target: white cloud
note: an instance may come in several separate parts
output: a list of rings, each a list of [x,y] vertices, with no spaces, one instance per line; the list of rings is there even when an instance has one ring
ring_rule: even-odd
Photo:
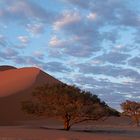
[[[121,49],[125,47],[122,45],[118,45],[114,48]]]
[[[103,62],[99,60],[93,60],[91,61],[90,62],[90,63],[96,65],[103,64]]]
[[[89,13],[87,16],[88,19],[94,21],[97,19],[97,14],[95,13]]]
[[[37,4],[33,1],[29,0],[3,0],[1,1],[5,4],[2,4],[7,6],[2,6],[0,10],[0,20],[3,21],[7,21],[7,20],[11,22],[15,22],[20,21],[28,22],[34,20],[38,21],[42,21],[46,23],[50,23],[55,18],[54,13],[49,11],[45,9],[41,6]]]
[[[59,47],[63,44],[62,40],[58,39],[58,37],[57,36],[53,36],[50,41],[49,44],[49,46],[54,47]]]
[[[71,24],[76,23],[76,22],[81,20],[81,18],[80,14],[76,12],[66,11],[65,11],[60,19],[57,20],[54,24],[54,30],[60,30],[60,29],[65,27],[66,26]]]
[[[125,78],[122,78],[122,83],[126,85],[130,85],[134,83],[134,84],[138,82],[134,79],[132,78],[127,78],[129,77]]]
[[[30,41],[28,36],[18,36],[19,41],[24,44],[28,44]]]
[[[36,23],[34,24],[27,24],[27,31],[33,35],[37,35],[41,34],[45,32],[45,25],[42,23]]]

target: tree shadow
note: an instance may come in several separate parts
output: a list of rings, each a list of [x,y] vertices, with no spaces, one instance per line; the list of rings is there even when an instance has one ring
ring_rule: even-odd
[[[79,132],[92,133],[97,133],[106,134],[104,133],[109,134],[124,134],[130,132],[126,130],[108,130],[96,129],[98,130],[92,129],[76,129],[72,128],[68,131],[74,132]],[[45,127],[40,127],[40,129],[54,130],[66,131],[68,130],[62,129],[64,128],[59,128]]]
[[[125,130],[103,130],[99,129],[97,130],[93,129],[95,130],[89,129],[85,130],[87,129],[80,130],[76,129],[78,130],[74,129],[76,130],[72,130],[70,131],[80,132],[93,133],[107,134],[124,134],[128,132]]]
[[[67,131],[63,128],[57,128],[53,127],[55,128],[51,127],[39,127],[40,129],[53,130],[60,130]]]

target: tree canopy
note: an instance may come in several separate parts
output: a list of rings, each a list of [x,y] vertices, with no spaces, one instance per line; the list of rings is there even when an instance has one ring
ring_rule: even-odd
[[[37,87],[34,91],[32,100],[28,101],[24,101],[22,104],[22,109],[29,114],[31,114],[39,116],[54,117],[58,119],[60,119],[64,121],[64,128],[65,130],[69,130],[72,125],[85,121],[92,120],[96,120],[107,117],[111,115],[113,115],[118,116],[119,114],[117,111],[109,107],[106,103],[101,101],[97,96],[90,93],[91,92],[84,91],[74,86],[70,86],[65,84],[58,84],[53,86],[49,85],[45,85],[41,87]]]
[[[128,101],[123,102],[121,105],[123,111],[123,115],[130,117],[131,117],[132,121],[138,126],[139,126],[140,116],[140,102],[131,101],[127,100]]]

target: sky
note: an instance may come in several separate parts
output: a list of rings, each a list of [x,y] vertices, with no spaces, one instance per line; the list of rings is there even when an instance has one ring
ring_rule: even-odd
[[[110,106],[120,110],[120,103],[126,100],[140,101],[140,7],[140,0],[65,0],[0,0],[0,65],[10,65],[18,67],[26,67],[33,66],[38,67],[67,84],[73,84],[85,90],[91,91],[92,93],[97,95],[103,100],[107,102]]]

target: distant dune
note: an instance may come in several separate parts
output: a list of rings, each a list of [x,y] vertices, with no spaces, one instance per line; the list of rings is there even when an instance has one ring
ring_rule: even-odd
[[[61,82],[48,74],[37,68],[33,67],[23,68],[18,68],[20,69],[10,66],[0,66],[0,109],[0,123],[18,121],[23,120],[28,118],[21,110],[21,102],[30,98],[32,92],[35,87],[45,84],[54,84],[59,83]]]
[[[12,69],[16,69],[16,67],[4,65],[2,66],[0,66],[0,71],[3,71]]]

